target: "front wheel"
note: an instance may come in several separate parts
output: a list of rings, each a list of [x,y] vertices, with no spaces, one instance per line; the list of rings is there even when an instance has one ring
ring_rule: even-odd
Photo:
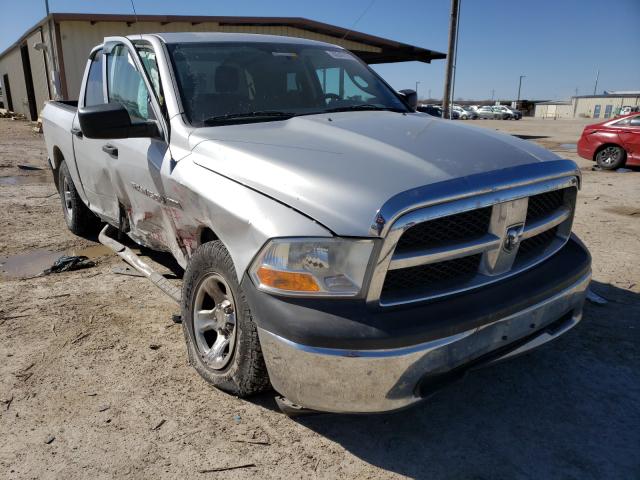
[[[618,146],[614,145],[610,145],[603,148],[596,153],[595,159],[599,167],[605,170],[614,170],[618,168],[623,167],[626,161],[626,154],[625,150]]]
[[[258,337],[257,329],[242,289],[237,279],[232,259],[221,241],[213,241],[200,246],[193,255],[184,276],[182,299],[182,322],[190,363],[205,380],[220,389],[241,397],[257,393],[269,388],[270,384]]]

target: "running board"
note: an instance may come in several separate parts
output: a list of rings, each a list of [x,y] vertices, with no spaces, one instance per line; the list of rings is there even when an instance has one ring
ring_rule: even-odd
[[[100,243],[108,247],[121,257],[127,263],[137,270],[147,278],[164,293],[177,303],[180,304],[181,300],[181,290],[170,283],[165,277],[158,273],[149,265],[138,257],[133,251],[116,240],[110,237],[107,233],[111,226],[107,223],[100,233],[98,238]]]

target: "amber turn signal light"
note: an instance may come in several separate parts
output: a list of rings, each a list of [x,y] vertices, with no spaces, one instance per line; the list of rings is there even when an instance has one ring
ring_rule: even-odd
[[[317,292],[321,289],[311,274],[298,272],[291,272],[276,270],[261,266],[256,273],[262,285],[282,290],[306,292]]]

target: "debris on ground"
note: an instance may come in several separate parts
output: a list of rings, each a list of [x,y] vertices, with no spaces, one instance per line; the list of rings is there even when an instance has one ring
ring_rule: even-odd
[[[166,421],[167,420],[163,419],[153,427],[152,426],[152,430],[157,430],[163,426]]]
[[[55,436],[49,435],[45,440],[45,444],[50,444],[55,440]]]
[[[218,467],[207,469],[202,469],[197,472],[201,473],[210,473],[226,471],[239,469],[250,468],[254,468],[257,466],[253,463],[246,463],[248,464],[243,464],[239,465],[224,467]]]
[[[258,440],[244,439],[234,439],[230,442],[237,443],[244,443],[258,445],[262,445],[267,446],[271,445],[271,443],[267,441]]]
[[[150,344],[149,347],[151,350],[158,350],[161,346],[162,345],[156,344]]]
[[[63,255],[55,261],[51,268],[44,270],[43,275],[47,275],[53,273],[60,273],[62,272],[76,270],[93,267],[95,266],[95,262],[90,260],[85,256],[71,256]]]
[[[9,410],[10,407],[12,402],[13,402],[14,398],[12,395],[11,397],[5,400],[0,400],[0,404],[1,403],[5,404],[6,407],[5,410]]]
[[[110,405],[103,405],[98,408],[99,413],[100,412],[103,412],[109,409],[110,407]]]
[[[138,271],[130,267],[126,266],[114,266],[112,269],[112,273],[120,275],[124,275],[138,277],[145,277],[145,275]]]
[[[631,169],[625,168],[618,168],[617,170],[616,168],[616,173],[627,173],[632,171]]]
[[[233,417],[236,424],[239,424],[241,421],[241,417],[240,415],[236,415]]]
[[[18,164],[17,167],[22,170],[44,170],[42,169],[44,168],[33,165],[25,164]]]
[[[90,336],[90,333],[85,333],[80,335],[73,340],[72,339],[71,344],[76,344],[80,342],[82,340]]]
[[[608,300],[594,292],[590,287],[587,291],[586,297],[589,302],[599,305],[604,305],[608,303]]]
[[[172,318],[173,323],[177,324],[181,324],[182,323],[182,319],[181,314],[174,314],[173,313]]]

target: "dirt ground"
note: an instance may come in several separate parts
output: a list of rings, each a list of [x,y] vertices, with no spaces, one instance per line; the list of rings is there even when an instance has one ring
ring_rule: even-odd
[[[585,122],[526,119],[519,121],[477,121],[473,124],[523,135],[580,163],[585,186],[580,193],[574,228],[593,252],[594,290],[609,300],[606,305],[587,304],[584,319],[572,332],[528,355],[475,373],[416,407],[396,414],[369,416],[323,415],[291,419],[278,412],[271,393],[243,401],[209,387],[188,364],[181,327],[171,321],[178,308],[147,280],[112,273],[112,268],[124,264],[98,247],[94,241],[76,237],[67,230],[49,173],[17,169],[17,164],[46,165],[44,139],[25,122],[0,119],[0,257],[10,257],[0,269],[25,269],[25,259],[12,256],[29,253],[32,265],[53,252],[85,252],[97,262],[94,268],[24,280],[0,273],[0,478],[288,478],[570,479],[640,478],[640,171],[613,173],[591,171],[591,162],[580,160],[566,143],[575,144]],[[243,467],[218,473],[212,470],[228,467]]]

